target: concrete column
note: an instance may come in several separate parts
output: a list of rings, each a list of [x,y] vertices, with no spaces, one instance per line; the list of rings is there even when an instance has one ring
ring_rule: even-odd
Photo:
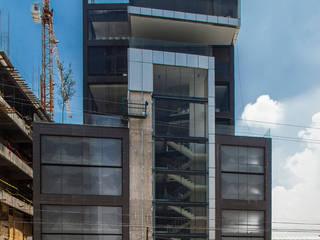
[[[150,93],[130,91],[129,94],[129,103],[144,103],[148,101],[147,117],[145,118],[129,117],[129,140],[130,144],[129,151],[130,165],[129,163],[130,179],[130,211],[129,224],[130,240],[152,240],[153,238],[152,230],[153,216],[153,174],[152,170],[153,164],[152,139],[152,106],[151,102],[152,98]]]

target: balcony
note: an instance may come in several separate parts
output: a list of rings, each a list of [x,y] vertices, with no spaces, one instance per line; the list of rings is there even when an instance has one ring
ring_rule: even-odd
[[[231,14],[227,16],[211,15],[207,15],[198,13],[194,13],[153,8],[146,8],[133,6],[129,6],[128,10],[131,26],[132,37],[139,38],[158,39],[168,41],[182,42],[209,45],[229,45],[235,43],[238,33],[240,25],[240,20],[237,15]]]

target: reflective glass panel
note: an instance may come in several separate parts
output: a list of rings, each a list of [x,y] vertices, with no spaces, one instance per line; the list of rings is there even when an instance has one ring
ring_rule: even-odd
[[[122,236],[120,235],[77,235],[71,234],[73,235],[50,234],[42,234],[42,240],[122,240]]]
[[[82,167],[60,166],[41,166],[41,192],[49,194],[68,194],[91,195],[109,195],[120,196],[122,193],[122,168]]]
[[[159,65],[154,65],[153,74],[154,72],[154,94],[159,95],[171,96],[184,97],[191,97],[208,98],[208,71],[205,69],[192,68],[171,66]]]
[[[215,88],[216,99],[215,106],[215,111],[218,112],[228,112],[229,110],[229,90],[228,86],[224,85],[216,85]]]
[[[154,99],[155,103],[155,132],[157,136],[189,137],[189,136],[196,137],[206,137],[207,129],[206,131],[207,123],[207,105],[205,104],[194,103],[185,101],[177,101],[161,99]]]
[[[112,166],[122,166],[122,148],[120,139],[93,138],[83,137],[76,137],[54,136],[41,136],[41,162],[44,163],[57,164],[80,165]]]
[[[155,212],[155,233],[182,234],[205,234],[207,231],[207,215],[206,217],[207,207],[191,206],[185,206],[163,205],[157,205]]]
[[[42,205],[42,233],[80,234],[122,234],[122,207],[112,207],[90,206],[68,206],[46,205]]]
[[[188,170],[206,171],[207,151],[206,144],[200,143],[180,142],[174,141],[163,141],[157,140],[155,143],[155,167],[158,169],[179,170],[190,171]]]
[[[130,28],[129,27],[127,11],[119,10],[88,10],[88,22],[89,40],[107,40],[111,38],[118,37],[129,37]]]
[[[225,236],[264,236],[264,211],[249,211],[227,210],[222,210],[222,235]]]
[[[192,202],[206,202],[206,190],[207,186],[206,181],[206,175],[193,175],[187,174],[165,173],[157,173],[156,176],[156,189],[155,187],[156,200],[167,201]]]
[[[237,146],[221,146],[221,170],[224,171],[242,172],[255,173],[264,173],[264,149],[262,148],[243,147]]]
[[[240,174],[222,173],[221,178],[221,185],[222,199],[248,200],[264,200],[264,175],[252,175]]]

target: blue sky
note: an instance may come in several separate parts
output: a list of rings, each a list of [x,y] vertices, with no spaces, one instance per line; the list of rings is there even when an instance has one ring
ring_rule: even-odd
[[[0,7],[2,11],[2,16],[3,28],[7,29],[7,14],[10,13],[10,58],[14,65],[20,72],[31,88],[36,92],[39,88],[39,78],[33,81],[33,70],[37,76],[39,66],[41,70],[41,25],[33,22],[30,11],[32,3],[39,3],[39,1],[27,0],[1,0]],[[61,43],[58,45],[61,61],[64,61],[66,66],[71,62],[73,73],[73,79],[77,82],[76,87],[76,93],[71,104],[73,119],[65,118],[67,121],[71,121],[75,123],[82,123],[82,44],[82,0],[70,0],[66,1],[58,0],[51,0],[51,6],[54,10],[54,20],[56,39]],[[56,101],[56,112],[55,117],[56,121],[61,121],[61,112],[58,104]]]
[[[273,125],[261,124],[253,126],[247,121],[238,124],[239,129],[245,124],[248,129],[261,128],[266,129],[270,128],[273,139],[273,221],[320,222],[320,211],[316,200],[320,199],[320,175],[313,169],[320,169],[318,158],[320,154],[320,144],[312,144],[309,139],[316,140],[320,139],[319,127],[320,117],[320,86],[319,76],[320,64],[320,33],[319,29],[320,15],[320,0],[303,1],[299,0],[270,0],[266,1],[252,0],[243,0],[241,8],[241,28],[236,47],[236,119],[242,119],[273,122]],[[54,11],[54,18],[56,37],[61,43],[59,47],[62,60],[73,64],[74,78],[77,82],[76,93],[71,105],[73,116],[72,122],[78,123],[82,122],[82,0],[52,0]],[[41,55],[41,26],[33,23],[30,12],[31,0],[1,0],[0,9],[6,14],[10,11],[11,19],[11,59],[28,83],[36,88],[37,84],[32,84],[32,69],[39,66]],[[290,237],[301,238],[313,237],[319,235],[291,233]],[[285,234],[278,237],[283,239],[288,238],[290,234]],[[60,120],[60,114],[57,110],[56,118]]]

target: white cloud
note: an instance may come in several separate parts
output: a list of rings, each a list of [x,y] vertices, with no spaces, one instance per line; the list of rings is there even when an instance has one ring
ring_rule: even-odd
[[[285,167],[299,179],[299,182],[289,189],[282,186],[278,186],[273,189],[273,227],[274,229],[273,234],[275,239],[283,238],[288,239],[300,239],[317,238],[320,233],[320,210],[319,206],[320,198],[320,129],[318,128],[320,124],[320,112],[313,115],[311,127],[299,132],[298,137],[302,140],[308,141],[307,142],[305,149],[292,155],[287,158]],[[278,222],[282,222],[296,223],[294,224],[281,224]]]
[[[252,104],[252,103],[247,104],[241,117],[248,126],[259,126],[264,125],[268,127],[266,128],[273,128],[277,126],[276,124],[281,122],[283,118],[283,113],[284,113],[282,104],[270,98],[269,95],[261,95],[261,96],[257,98],[256,102]],[[273,124],[268,124],[268,123],[272,123]]]

